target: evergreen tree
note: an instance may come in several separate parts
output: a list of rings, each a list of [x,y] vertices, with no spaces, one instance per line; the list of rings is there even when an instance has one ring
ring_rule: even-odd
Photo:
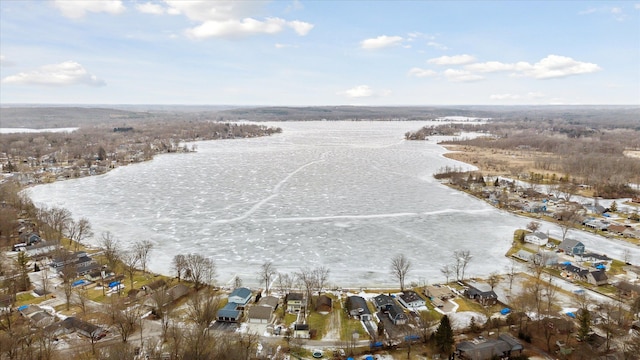
[[[589,310],[583,308],[580,312],[578,319],[579,321],[578,338],[581,342],[587,339],[590,331],[591,315],[589,311]]]
[[[441,350],[444,354],[448,356],[452,353],[452,348],[454,344],[454,336],[453,331],[451,327],[449,319],[447,315],[444,315],[441,320],[438,328],[435,334],[436,343],[439,350]]]

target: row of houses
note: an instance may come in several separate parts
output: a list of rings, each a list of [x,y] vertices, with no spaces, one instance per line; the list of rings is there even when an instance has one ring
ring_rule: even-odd
[[[558,249],[568,255],[573,256],[581,256],[585,254],[585,245],[581,242],[577,240],[570,238],[566,238],[558,245]],[[548,235],[541,232],[537,231],[524,235],[524,242],[539,246],[544,246],[551,247],[549,241],[550,240]]]
[[[25,305],[18,308],[19,313],[25,318],[29,320],[30,324],[34,327],[42,329],[47,334],[53,338],[68,334],[75,332],[85,337],[92,339],[92,341],[96,341],[106,336],[106,330],[99,326],[74,317],[67,317],[60,321],[49,311],[36,305]]]

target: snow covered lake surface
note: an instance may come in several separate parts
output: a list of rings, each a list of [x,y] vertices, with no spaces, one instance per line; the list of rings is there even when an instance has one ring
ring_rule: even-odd
[[[106,174],[33,187],[27,190],[35,203],[68,208],[76,218],[87,217],[94,226],[96,245],[102,231],[111,231],[125,247],[138,240],[148,239],[155,243],[150,263],[152,271],[169,274],[171,261],[175,254],[198,253],[212,258],[217,266],[217,283],[226,284],[237,274],[246,285],[258,286],[257,271],[263,262],[272,261],[280,272],[294,272],[304,267],[326,266],[330,268],[330,284],[353,287],[382,287],[396,284],[389,271],[391,257],[403,253],[414,263],[407,282],[433,283],[445,280],[439,268],[451,262],[454,249],[470,249],[473,256],[466,273],[472,277],[503,270],[509,260],[503,256],[510,246],[514,230],[532,221],[496,209],[484,202],[440,184],[431,175],[443,166],[467,166],[441,156],[446,151],[434,141],[403,141],[404,132],[418,130],[428,122],[284,122],[267,124],[281,127],[284,132],[270,137],[199,142],[196,153],[162,155],[149,162],[118,168]],[[591,250],[619,257],[627,244],[606,242],[594,236],[576,236]],[[544,224],[541,231],[550,230],[552,236],[559,232],[556,225]],[[640,258],[638,247],[630,247],[633,258]]]

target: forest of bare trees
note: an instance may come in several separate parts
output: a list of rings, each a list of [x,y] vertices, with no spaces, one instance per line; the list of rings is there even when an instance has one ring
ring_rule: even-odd
[[[640,184],[640,117],[636,118],[617,119],[614,123],[619,127],[612,128],[610,122],[594,123],[577,119],[570,121],[561,118],[536,121],[528,119],[517,121],[492,121],[485,124],[456,124],[426,127],[415,132],[407,134],[407,138],[422,138],[430,134],[450,134],[454,131],[463,132],[480,132],[488,135],[469,139],[455,139],[442,142],[442,144],[460,145],[499,150],[510,151],[514,154],[524,154],[535,159],[533,163],[536,172],[558,174],[554,178],[559,182],[570,182],[590,185],[595,189],[595,195],[612,198],[634,196],[635,192],[629,184]],[[529,180],[544,180],[543,175]]]

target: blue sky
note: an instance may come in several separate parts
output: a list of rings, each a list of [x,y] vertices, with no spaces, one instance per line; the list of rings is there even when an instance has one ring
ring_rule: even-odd
[[[505,105],[529,104],[640,104],[640,1],[406,1],[114,1],[100,0],[50,1],[1,0],[0,5],[0,103],[278,105],[437,105],[470,104]]]

